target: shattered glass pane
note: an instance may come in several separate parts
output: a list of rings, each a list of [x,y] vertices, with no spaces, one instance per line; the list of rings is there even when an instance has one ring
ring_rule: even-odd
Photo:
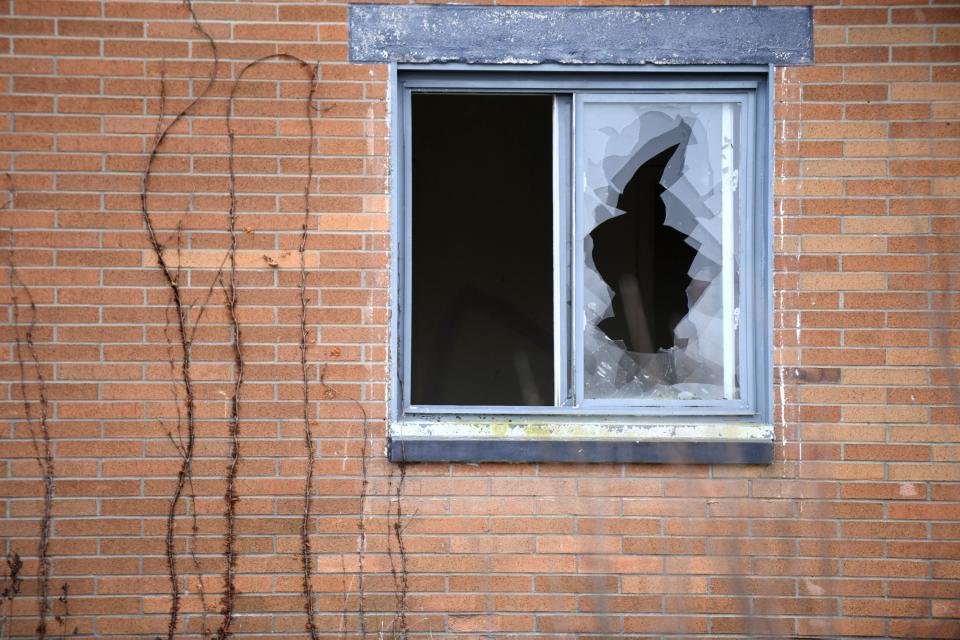
[[[738,214],[739,102],[643,103],[611,95],[588,99],[583,106],[583,213],[586,217],[584,244],[584,392],[587,399],[640,399],[716,400],[738,398],[736,355],[737,284],[736,221]]]

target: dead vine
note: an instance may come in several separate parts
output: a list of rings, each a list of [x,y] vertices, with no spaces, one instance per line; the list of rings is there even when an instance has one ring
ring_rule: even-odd
[[[3,577],[2,586],[0,590],[0,607],[6,609],[7,614],[3,616],[0,610],[0,640],[4,639],[7,625],[12,623],[14,599],[19,595],[23,580],[19,575],[24,564],[17,551],[11,550],[5,555],[6,572]],[[7,200],[0,209],[4,210],[12,208],[13,198],[13,190],[11,186],[11,175],[5,172],[4,177],[6,182]],[[10,253],[8,257],[12,265],[12,253],[13,233],[11,228],[9,240],[10,244],[8,249]],[[21,386],[23,382],[23,366],[20,362],[21,380]],[[12,281],[8,284],[12,285]]]
[[[364,602],[365,594],[365,572],[366,538],[365,507],[369,486],[367,456],[368,433],[369,429],[367,412],[361,403],[356,403],[362,414],[362,425],[361,434],[362,442],[360,455],[361,467],[361,489],[359,498],[358,541],[359,552],[358,557],[358,588],[360,596],[359,601],[359,621],[362,639],[366,637]]]
[[[306,246],[310,221],[310,195],[313,178],[313,149],[315,142],[315,129],[312,110],[319,78],[319,63],[313,69],[310,88],[306,104],[306,115],[309,131],[307,165],[307,178],[304,188],[304,214],[298,251],[299,261],[300,341],[299,350],[302,380],[302,404],[304,428],[304,443],[307,459],[307,465],[305,479],[303,512],[301,524],[301,554],[303,578],[303,590],[307,620],[306,627],[313,640],[317,640],[318,636],[315,621],[315,609],[312,582],[312,553],[309,535],[309,526],[312,513],[313,496],[312,487],[315,462],[315,455],[310,420],[309,373],[307,361],[307,350],[309,339],[307,326],[306,259]]]
[[[207,619],[207,600],[204,586],[203,573],[197,554],[197,546],[199,535],[199,527],[196,495],[192,473],[187,474],[187,496],[191,520],[190,541],[190,557],[197,576],[198,590],[201,606],[201,634],[204,638],[208,636]],[[172,387],[173,402],[176,412],[176,439],[169,430],[167,435],[182,458],[186,457],[186,447],[183,440],[183,416],[181,410],[182,401],[178,384],[174,383]],[[226,261],[225,255],[202,303],[198,307],[197,302],[190,306],[191,314],[193,309],[198,308],[198,313],[194,316],[190,340],[191,344],[198,328],[204,312]],[[170,333],[170,311],[173,307],[168,304],[165,315],[164,335],[168,349],[168,363],[172,381],[177,377],[176,367],[173,354],[173,339]],[[178,225],[178,256],[180,252],[181,241],[180,225]],[[177,271],[179,280],[180,264],[178,260]]]
[[[389,499],[387,514],[387,550],[394,586],[394,591],[396,603],[396,617],[394,625],[394,635],[401,640],[405,640],[408,633],[407,613],[408,609],[409,576],[407,566],[407,555],[403,535],[406,527],[403,523],[403,512],[401,503],[406,476],[406,463],[402,460],[398,465],[400,475],[394,490],[393,481],[394,475],[392,469],[388,481],[388,495]],[[391,534],[397,543],[397,551],[394,555],[390,538]],[[400,566],[398,570],[395,560],[395,554],[399,561]]]
[[[55,614],[54,618],[60,627],[60,640],[64,640],[67,634],[67,626],[70,618],[69,599],[69,585],[65,581],[61,586],[61,592],[57,599],[61,609],[60,614]],[[74,635],[78,634],[79,629],[76,626],[68,635]]]
[[[188,493],[191,515],[191,557],[197,577],[198,593],[200,599],[201,611],[201,637],[206,638],[209,632],[207,625],[207,613],[208,607],[203,578],[202,568],[197,557],[197,542],[199,535],[199,527],[196,503],[196,492],[193,483],[193,478],[191,474],[188,480]]]
[[[348,605],[348,589],[346,563],[344,554],[340,554],[341,568],[342,589],[341,598],[341,607],[339,627],[339,636],[341,640],[345,640],[346,636],[347,617]]]
[[[353,403],[359,410],[361,417],[361,434],[362,440],[360,456],[361,460],[361,488],[358,507],[359,514],[358,521],[358,590],[359,594],[358,607],[358,622],[362,640],[366,638],[365,583],[366,532],[365,513],[365,506],[368,494],[369,483],[367,461],[367,445],[369,430],[369,419],[366,409],[360,401],[353,399]],[[321,369],[320,382],[325,399],[334,399],[338,397],[337,391],[326,382],[326,365]],[[345,590],[343,596],[345,602],[347,595]],[[344,587],[346,591],[346,580],[343,580]]]
[[[50,432],[48,420],[50,407],[44,377],[34,339],[34,332],[36,327],[37,309],[31,290],[19,276],[14,262],[11,230],[10,234],[11,244],[7,252],[8,266],[8,285],[10,289],[13,326],[15,334],[15,351],[19,370],[20,388],[26,421],[29,426],[37,463],[43,474],[44,491],[40,530],[37,549],[38,565],[38,623],[36,633],[39,640],[45,640],[47,633],[47,619],[50,607],[48,598],[50,574],[50,566],[48,554],[55,486],[55,473]],[[33,367],[38,387],[37,407],[38,411],[35,428],[31,401],[27,388],[27,358]],[[31,316],[21,337],[20,303],[17,291],[18,286],[23,293]]]
[[[7,615],[0,619],[0,623],[5,622],[12,623],[14,599],[19,595],[23,580],[20,575],[23,565],[22,561],[19,555],[16,551],[11,551],[6,556],[7,573],[3,578],[3,587],[0,591],[0,600],[6,605]],[[10,637],[8,632],[5,637],[4,632],[7,627],[0,624],[0,640],[6,637]]]
[[[192,338],[187,329],[187,309],[182,296],[179,270],[173,271],[167,261],[164,246],[158,238],[149,209],[148,197],[150,190],[150,182],[159,153],[170,132],[211,89],[219,72],[220,61],[217,44],[211,35],[200,23],[194,11],[192,0],[180,0],[189,13],[193,28],[210,45],[214,62],[201,92],[164,126],[163,121],[165,115],[166,89],[165,80],[161,75],[161,91],[156,133],[143,176],[140,196],[142,216],[151,246],[170,292],[178,321],[179,342],[182,350],[181,371],[186,397],[186,421],[187,435],[183,450],[182,460],[167,514],[165,547],[171,594],[167,638],[172,640],[178,627],[181,595],[174,543],[174,537],[177,508],[183,495],[184,487],[191,472],[195,441],[195,399],[190,367]]]
[[[246,74],[257,65],[272,61],[287,61],[296,63],[309,74],[310,88],[305,103],[305,112],[309,125],[308,173],[304,190],[304,216],[299,247],[301,326],[300,357],[303,380],[303,408],[305,443],[308,449],[308,476],[305,492],[305,509],[301,531],[301,549],[303,565],[303,589],[306,600],[307,628],[313,639],[317,638],[313,605],[308,528],[310,509],[310,486],[312,482],[313,450],[309,422],[308,372],[306,357],[307,334],[306,323],[306,274],[305,251],[310,212],[309,197],[311,189],[314,134],[312,107],[316,90],[318,69],[295,55],[280,53],[262,57],[247,64],[241,69],[233,83],[229,95],[227,118],[229,181],[229,205],[228,220],[230,237],[229,260],[229,280],[225,287],[226,304],[231,326],[235,375],[230,417],[231,461],[227,471],[226,506],[225,588],[221,610],[223,620],[215,636],[220,639],[230,637],[235,593],[234,575],[236,563],[235,536],[235,509],[239,498],[236,494],[235,484],[241,456],[239,448],[241,395],[243,383],[244,364],[242,336],[237,311],[237,284],[236,257],[238,236],[236,227],[237,205],[235,158],[236,132],[233,127],[234,112],[237,93]]]
[[[184,385],[186,412],[185,420],[186,434],[177,447],[182,459],[167,517],[166,554],[171,593],[167,640],[173,640],[179,621],[181,591],[174,541],[176,511],[188,482],[192,484],[192,463],[195,445],[195,400],[191,368],[193,338],[214,286],[218,281],[224,290],[231,328],[235,372],[230,421],[231,452],[225,494],[227,532],[225,538],[225,583],[221,609],[223,619],[215,635],[219,640],[230,636],[236,590],[234,580],[236,561],[235,520],[237,497],[235,487],[240,460],[240,411],[244,364],[242,339],[237,311],[236,247],[235,135],[232,125],[237,90],[246,72],[256,65],[272,60],[296,62],[310,73],[311,87],[306,103],[310,140],[307,181],[304,191],[304,219],[299,246],[300,268],[301,343],[300,348],[303,393],[304,445],[307,452],[307,474],[304,491],[304,508],[301,530],[301,553],[307,629],[313,639],[317,638],[312,581],[312,554],[309,537],[309,524],[312,513],[312,485],[315,463],[315,454],[309,412],[310,403],[306,354],[309,336],[306,326],[306,247],[310,214],[310,189],[313,178],[312,158],[315,136],[315,126],[312,116],[319,70],[298,57],[283,53],[263,57],[246,65],[237,76],[230,91],[227,119],[229,145],[230,197],[229,225],[230,248],[225,259],[230,261],[229,281],[223,284],[224,263],[220,267],[190,329],[186,314],[192,310],[183,299],[179,270],[173,271],[166,257],[164,244],[158,240],[148,205],[151,178],[157,157],[170,132],[210,90],[218,74],[220,63],[217,43],[199,21],[190,0],[180,0],[189,12],[193,27],[210,45],[214,61],[206,83],[200,93],[167,124],[163,125],[166,85],[161,77],[160,110],[155,138],[143,177],[141,193],[141,211],[151,247],[171,294],[173,308],[177,316],[178,336],[182,354],[180,370]],[[359,525],[359,615],[361,634],[366,637],[364,590],[366,541],[365,506],[368,490],[367,464],[368,416],[361,402],[354,400],[362,416],[361,484]],[[401,617],[405,627],[406,601],[404,585]],[[196,514],[194,511],[192,535],[197,536]],[[401,529],[396,532],[402,550]],[[321,376],[321,383],[327,391],[331,391]],[[405,583],[405,554],[402,563]]]

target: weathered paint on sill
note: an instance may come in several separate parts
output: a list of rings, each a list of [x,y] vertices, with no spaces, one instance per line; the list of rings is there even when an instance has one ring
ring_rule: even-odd
[[[404,439],[450,439],[533,440],[537,439],[568,440],[677,441],[768,441],[774,438],[773,426],[768,424],[733,422],[728,423],[694,424],[649,423],[643,424],[573,422],[569,423],[528,420],[475,420],[442,419],[434,421],[411,420],[391,423],[390,433],[392,437]]]

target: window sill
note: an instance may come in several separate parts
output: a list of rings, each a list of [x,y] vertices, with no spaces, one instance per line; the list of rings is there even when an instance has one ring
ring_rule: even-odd
[[[633,424],[617,422],[595,423],[539,422],[527,419],[513,420],[473,420],[442,419],[429,421],[408,420],[392,423],[387,457],[393,462],[584,462],[714,464],[770,464],[773,458],[773,426],[768,424],[733,422],[709,424],[682,423]]]

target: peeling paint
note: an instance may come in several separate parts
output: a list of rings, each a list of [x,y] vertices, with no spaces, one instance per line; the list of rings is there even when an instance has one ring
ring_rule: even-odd
[[[708,424],[698,423],[679,424],[665,423],[648,423],[640,424],[618,423],[556,422],[535,419],[495,420],[440,419],[396,422],[391,424],[391,436],[408,440],[420,438],[430,439],[553,440],[618,440],[635,442],[646,441],[771,441],[774,436],[772,425],[741,422]]]

